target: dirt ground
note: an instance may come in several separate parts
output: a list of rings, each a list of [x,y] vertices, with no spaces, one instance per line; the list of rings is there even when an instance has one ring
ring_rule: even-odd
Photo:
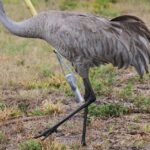
[[[87,147],[81,147],[80,144],[82,129],[82,124],[83,120],[82,117],[82,113],[79,113],[70,120],[64,124],[58,129],[58,133],[55,133],[46,140],[46,143],[55,139],[58,142],[62,143],[66,145],[78,145],[78,149],[93,150],[150,150],[150,133],[143,130],[143,125],[150,123],[150,114],[138,113],[134,113],[120,117],[113,118],[96,118],[92,119],[87,129]],[[58,114],[54,115],[38,116],[28,117],[26,116],[12,119],[1,122],[0,126],[1,130],[5,133],[7,138],[7,142],[0,149],[14,150],[18,150],[18,143],[21,141],[31,139],[35,135],[37,135],[39,131],[43,131],[44,129],[60,120],[65,116],[78,107],[74,99],[66,99],[62,94],[58,93],[50,93],[45,97],[38,100],[32,101],[31,107],[35,105],[39,105],[45,98],[49,98],[54,100],[55,102],[60,99],[64,99],[62,107],[64,112],[59,115]],[[5,90],[0,92],[7,94],[7,99],[9,99],[9,94],[13,94],[17,93],[20,89],[13,91]],[[15,105],[16,100],[11,99],[7,101],[9,105]],[[96,103],[98,104],[106,102],[106,98],[102,99],[98,99]],[[111,102],[115,101],[115,99],[107,98]],[[76,149],[74,148],[68,148],[71,149]]]
[[[19,150],[19,143],[32,139],[39,132],[55,124],[78,107],[79,107],[74,98],[66,96],[62,90],[46,89],[40,87],[46,87],[49,80],[46,75],[50,73],[46,69],[42,70],[44,66],[48,67],[55,72],[59,66],[52,62],[56,62],[55,58],[47,50],[48,45],[43,42],[26,40],[10,36],[8,32],[1,27],[0,38],[1,45],[0,68],[0,110],[2,102],[8,107],[0,112],[0,150]],[[82,134],[83,112],[82,111],[63,124],[58,130],[58,132],[53,134],[44,141],[39,141],[43,147],[43,150],[63,150],[63,145],[65,145],[67,150],[150,150],[150,107],[147,108],[146,111],[141,111],[137,106],[135,107],[134,103],[140,92],[146,98],[150,98],[150,77],[147,75],[141,83],[135,72],[131,72],[131,70],[123,71],[115,71],[116,79],[114,85],[109,87],[111,92],[103,95],[104,96],[97,95],[97,101],[95,102],[97,105],[106,104],[112,104],[116,103],[121,105],[126,106],[132,110],[129,114],[122,115],[119,117],[90,117],[87,129],[87,147],[82,147],[80,143]],[[130,14],[140,16],[150,27],[150,7],[144,5],[137,5],[124,2],[116,4],[115,8],[121,11],[122,14]],[[14,10],[8,12],[8,14],[18,20],[23,19],[23,16],[28,17],[29,13],[26,9],[26,7],[20,7],[8,4],[6,6],[6,10]],[[41,114],[43,113],[35,110],[37,107],[41,107],[48,101],[61,105],[59,110],[51,114]],[[134,84],[133,88],[130,92],[134,93],[130,100],[130,96],[126,97],[118,97],[117,92],[125,87],[130,82]],[[20,112],[17,108],[23,104],[27,104],[29,114],[23,110],[20,115]],[[14,50],[18,49],[23,51],[15,54],[10,54],[8,50]],[[50,81],[53,86],[57,86],[56,82],[60,84],[62,79]],[[143,107],[150,106],[150,102],[148,101]],[[26,11],[26,14],[18,13],[22,11]],[[42,81],[39,83],[35,82],[38,80]],[[42,72],[46,76],[44,79]],[[1,131],[5,136],[1,136]],[[44,49],[46,51],[38,50],[40,49]],[[51,145],[55,145],[52,149]],[[35,88],[37,86],[41,88]],[[94,90],[95,88],[93,84]]]

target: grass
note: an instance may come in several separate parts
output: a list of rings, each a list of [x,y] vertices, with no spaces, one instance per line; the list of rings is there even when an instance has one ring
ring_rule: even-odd
[[[60,102],[56,103],[51,102],[53,101],[46,100],[44,101],[43,101],[41,106],[40,107],[36,107],[36,108],[27,114],[30,116],[42,116],[46,115],[59,114],[63,112],[62,106]]]
[[[133,95],[134,91],[133,93],[133,84],[129,83],[120,91],[119,96],[121,97],[119,98],[127,99],[131,99]]]
[[[18,107],[20,111],[26,115],[28,115],[28,108],[29,110],[28,106],[29,108],[29,103],[21,102],[23,103],[18,104]]]
[[[79,2],[78,0],[63,0],[61,4],[60,5],[60,9],[63,10],[71,10],[77,7],[77,6]]]
[[[99,117],[118,117],[125,114],[128,114],[129,112],[128,108],[126,107],[121,106],[117,104],[112,104],[100,105],[92,104],[89,108],[89,114],[90,116]]]
[[[134,101],[135,106],[142,112],[148,112],[149,114],[150,110],[150,98],[146,96],[142,95],[140,95],[136,97]]]
[[[38,107],[33,110],[32,111],[30,114],[32,116],[44,116],[46,114]]]
[[[6,145],[8,144],[8,140],[4,132],[0,131],[0,149],[2,150],[6,149]]]
[[[7,106],[3,103],[0,103],[0,110],[2,110],[3,111],[6,107]]]
[[[60,70],[60,68],[52,48],[44,42],[39,40],[25,39],[12,36],[0,25],[0,64],[0,117],[0,123],[5,123],[5,121],[12,121],[16,119],[40,116],[51,115],[49,122],[53,125],[55,121],[52,116],[53,114],[61,120],[62,115],[66,115],[75,108],[74,103],[68,100],[69,98],[73,99],[73,95]],[[88,140],[90,144],[88,146],[96,149],[107,149],[102,147],[114,145],[109,140],[113,140],[119,144],[124,142],[129,145],[129,141],[125,139],[130,139],[130,135],[126,135],[127,129],[123,125],[132,121],[136,124],[144,124],[142,128],[144,132],[149,133],[149,126],[148,122],[149,118],[144,119],[147,115],[142,113],[149,113],[150,108],[149,89],[141,90],[141,87],[145,87],[150,85],[149,76],[145,75],[143,81],[139,81],[138,76],[130,76],[131,72],[135,73],[131,68],[119,71],[111,65],[106,65],[91,69],[90,74],[90,79],[94,90],[97,96],[97,101],[106,100],[105,104],[99,105],[94,104],[89,107],[89,114],[93,119],[92,123],[95,125],[98,119],[97,128],[89,129],[89,135]],[[149,13],[150,9],[148,0],[139,1],[131,0],[88,0],[82,1],[76,0],[47,0],[47,2],[40,0],[32,0],[37,9],[40,10],[57,9],[90,13],[111,17],[121,14],[129,13],[140,16],[150,26],[150,17]],[[55,139],[49,139],[43,142],[32,140],[23,141],[34,135],[33,131],[41,130],[45,125],[46,120],[39,120],[41,121],[35,120],[23,122],[11,124],[5,127],[1,127],[7,132],[0,132],[0,143],[2,142],[5,146],[1,148],[11,146],[12,141],[14,145],[20,143],[18,147],[21,150],[36,149],[53,150],[82,149],[79,142],[67,145],[61,137],[66,138],[69,137],[69,143],[76,135],[75,141],[79,140],[78,133],[71,134],[66,126],[59,129],[65,134],[65,137],[61,136],[59,142]],[[23,2],[19,0],[4,0],[6,9],[9,16],[15,20],[22,20],[31,16]],[[132,114],[129,107],[123,105],[127,102],[131,104],[139,110],[140,114],[132,119]],[[137,140],[131,145],[143,149],[145,144],[144,140]],[[108,133],[104,129],[112,118],[112,116],[115,123],[109,124]],[[71,127],[72,131],[76,127],[76,123],[74,121]],[[82,118],[77,116],[77,123],[81,122]],[[10,141],[8,140],[6,135],[12,135],[15,139],[9,137]],[[65,102],[61,100],[61,95],[67,99]],[[81,125],[78,125],[76,130],[81,131]],[[121,126],[116,129],[116,124],[120,122]],[[128,127],[132,130],[139,130],[132,127]],[[123,135],[123,141],[121,141],[120,135]],[[57,93],[56,95],[52,96],[52,93]],[[145,115],[142,119],[141,115]],[[98,139],[98,143],[97,143],[96,138]]]
[[[49,115],[52,114],[59,114],[63,112],[62,106],[60,102],[56,103],[54,103],[51,101],[45,100],[44,102],[43,100],[42,107],[42,111],[46,113],[45,114]]]
[[[36,140],[29,140],[27,141],[26,141],[19,143],[19,149],[22,150],[42,150],[42,146],[40,142]]]
[[[114,0],[95,0],[92,5],[93,5],[93,12],[97,14],[100,14],[106,16],[115,16],[119,15],[119,12],[113,8],[113,3],[115,3],[118,1],[116,0],[112,1]]]
[[[150,133],[150,124],[146,124],[143,126],[144,132],[149,133]]]
[[[57,141],[53,139],[49,139],[47,140],[43,142],[42,141],[42,146],[44,150],[67,150],[70,148],[68,146]]]
[[[18,144],[19,150],[68,150],[69,147],[64,144],[61,143],[53,139],[50,139],[46,140],[44,142],[40,142],[37,140],[29,140],[21,142]],[[74,144],[70,146],[71,149],[76,150],[81,146],[78,146],[80,145]],[[1,135],[0,133],[0,137],[1,139]]]
[[[9,108],[11,107],[9,107],[4,108],[6,109],[0,110],[0,122],[5,121],[9,119],[13,119],[14,118],[22,116],[21,115],[21,113],[19,109],[14,107]]]
[[[2,144],[7,143],[7,139],[5,135],[1,130],[0,133],[0,144]]]
[[[90,75],[90,79],[92,84],[94,88],[95,93],[98,95],[108,95],[112,92],[112,88],[115,81],[115,73],[116,75],[115,69],[111,66],[113,65],[108,65],[106,66],[102,66],[98,68],[92,69]]]

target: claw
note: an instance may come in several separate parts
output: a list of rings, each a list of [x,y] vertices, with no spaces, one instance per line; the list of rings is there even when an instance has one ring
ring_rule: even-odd
[[[43,136],[44,135],[38,135],[36,136],[32,137],[36,139],[37,139]]]
[[[39,135],[33,137],[36,139],[41,137],[45,137],[46,135],[44,133],[40,133]]]
[[[45,132],[38,134],[40,135],[34,136],[35,139],[43,137],[42,140],[43,141],[44,140],[50,135],[54,132],[57,132],[57,128],[51,128],[45,131]]]

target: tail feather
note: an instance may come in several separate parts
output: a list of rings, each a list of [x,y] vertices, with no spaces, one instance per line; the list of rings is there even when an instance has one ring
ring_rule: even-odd
[[[135,32],[145,37],[146,35],[146,37],[150,42],[150,31],[145,24],[141,19],[135,16],[127,15],[124,15],[111,19],[112,22],[118,22],[125,26],[126,28],[127,29],[131,31],[131,32]]]
[[[136,69],[140,76],[141,76],[141,78],[146,70],[146,73],[150,72],[147,70],[149,69],[148,66],[150,63],[150,31],[145,24],[140,18],[133,16],[127,15],[125,15],[121,16],[111,19],[112,25],[114,24],[115,27],[115,23],[119,23],[124,32],[125,32],[130,35],[132,41],[131,43],[130,50],[133,56],[132,64]]]

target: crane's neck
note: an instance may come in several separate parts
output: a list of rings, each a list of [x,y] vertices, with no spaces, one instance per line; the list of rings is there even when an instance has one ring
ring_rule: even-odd
[[[38,16],[33,17],[27,20],[21,22],[17,22],[13,21],[6,16],[4,11],[0,10],[0,21],[3,25],[6,28],[13,34],[18,36],[30,38],[42,38],[42,34],[43,22],[40,22],[40,17]]]

